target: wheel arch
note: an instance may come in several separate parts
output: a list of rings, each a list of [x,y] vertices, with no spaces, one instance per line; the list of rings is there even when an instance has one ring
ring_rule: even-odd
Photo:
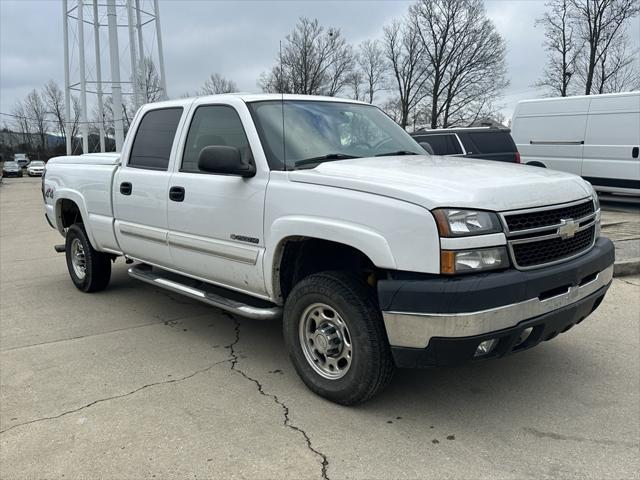
[[[75,223],[82,223],[88,238],[93,248],[96,248],[96,242],[90,227],[88,224],[89,216],[85,206],[84,199],[79,193],[71,191],[58,191],[54,206],[55,220],[55,224],[58,231],[64,236],[66,236],[66,229]]]
[[[350,224],[329,219],[303,218],[296,217],[277,220],[271,229],[273,241],[266,251],[271,253],[265,256],[265,283],[270,296],[279,303],[284,301],[294,284],[306,276],[319,271],[340,269],[353,270],[359,265],[367,269],[396,269],[396,263],[386,240],[380,234],[360,225]]]

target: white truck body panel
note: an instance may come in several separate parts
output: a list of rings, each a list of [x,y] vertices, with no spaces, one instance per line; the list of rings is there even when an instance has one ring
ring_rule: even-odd
[[[90,241],[96,249],[122,255],[197,279],[279,303],[278,264],[285,240],[303,237],[318,238],[346,244],[362,252],[379,268],[436,274],[440,271],[440,240],[431,209],[441,207],[470,208],[504,211],[569,202],[591,196],[590,186],[578,177],[566,173],[503,163],[441,157],[413,156],[366,158],[323,163],[312,169],[291,171],[270,171],[257,131],[245,102],[274,97],[249,95],[226,95],[172,101],[143,106],[132,122],[130,132],[135,132],[146,112],[163,108],[182,107],[183,111],[171,150],[171,157],[166,172],[130,167],[128,162],[134,139],[134,134],[127,135],[122,154],[96,154],[54,158],[48,165],[44,184],[53,192],[46,199],[46,211],[50,221],[64,234],[59,209],[63,198],[75,202],[80,209]],[[228,105],[236,110],[241,120],[254,157],[257,173],[251,178],[181,172],[180,167],[188,129],[196,109],[203,105]],[[448,248],[459,249],[505,245],[505,235],[501,234],[444,239]],[[168,201],[169,187],[177,185],[184,187],[187,193],[183,202]],[[119,189],[122,183],[131,183],[131,195],[121,195]],[[286,99],[306,99],[310,97],[292,95]],[[251,240],[233,238],[238,232]],[[322,102],[336,99],[318,98]]]
[[[553,98],[522,101],[518,103],[513,118],[512,134],[524,163],[536,162],[550,168],[580,175],[590,181],[597,190],[618,193],[640,194],[640,158],[632,153],[640,147],[640,92]]]

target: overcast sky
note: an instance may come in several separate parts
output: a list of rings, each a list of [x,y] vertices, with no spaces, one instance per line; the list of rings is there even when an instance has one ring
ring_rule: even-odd
[[[257,79],[276,60],[279,40],[291,31],[299,16],[318,18],[321,24],[341,29],[348,41],[355,45],[364,39],[381,38],[383,26],[405,13],[412,2],[399,0],[304,1],[266,1],[160,0],[160,9],[169,97],[178,97],[199,88],[211,72],[218,72],[235,81],[241,91],[258,92]],[[0,0],[0,112],[10,113],[15,103],[34,88],[39,89],[49,78],[63,84],[62,0]],[[534,22],[545,10],[544,0],[485,0],[487,13],[507,42],[508,75],[511,84],[502,100],[505,115],[510,116],[517,100],[539,96],[540,92],[532,86],[544,69],[543,30],[534,26]],[[127,30],[121,28],[122,78],[129,76]],[[93,32],[88,25],[85,34],[89,78],[93,78]],[[105,27],[101,35],[103,45],[103,78],[109,77],[107,34]],[[145,50],[156,51],[150,26],[145,27]],[[79,81],[77,52],[72,59],[72,81]],[[640,43],[637,20],[633,26],[633,41],[636,46]],[[151,0],[141,0],[143,8],[151,9]],[[0,126],[10,118],[0,115]],[[73,24],[71,39],[77,29]],[[88,7],[85,16],[91,14]]]

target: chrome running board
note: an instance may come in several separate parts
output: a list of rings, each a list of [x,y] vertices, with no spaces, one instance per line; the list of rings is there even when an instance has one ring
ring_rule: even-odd
[[[162,288],[200,301],[228,312],[252,319],[267,320],[279,318],[282,314],[282,309],[275,305],[270,304],[264,307],[253,306],[238,300],[231,299],[213,291],[221,292],[225,289],[157,269],[144,264],[139,264],[128,269],[128,276]],[[256,301],[267,305],[267,302],[256,299]],[[233,292],[229,291],[230,295],[241,296]]]

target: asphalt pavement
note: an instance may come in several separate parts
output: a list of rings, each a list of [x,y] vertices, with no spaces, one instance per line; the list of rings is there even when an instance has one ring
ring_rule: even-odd
[[[399,371],[389,389],[361,407],[341,407],[315,396],[300,382],[284,351],[280,322],[260,322],[231,317],[220,311],[128,278],[123,260],[116,261],[110,288],[98,294],[83,294],[72,287],[63,256],[52,249],[62,238],[44,222],[39,179],[5,179],[0,190],[0,479],[49,478],[98,478],[131,479],[150,478],[351,479],[456,478],[519,479],[523,478],[620,479],[638,478],[640,469],[640,276],[617,277],[599,310],[577,327],[531,350],[499,360],[457,368]]]

